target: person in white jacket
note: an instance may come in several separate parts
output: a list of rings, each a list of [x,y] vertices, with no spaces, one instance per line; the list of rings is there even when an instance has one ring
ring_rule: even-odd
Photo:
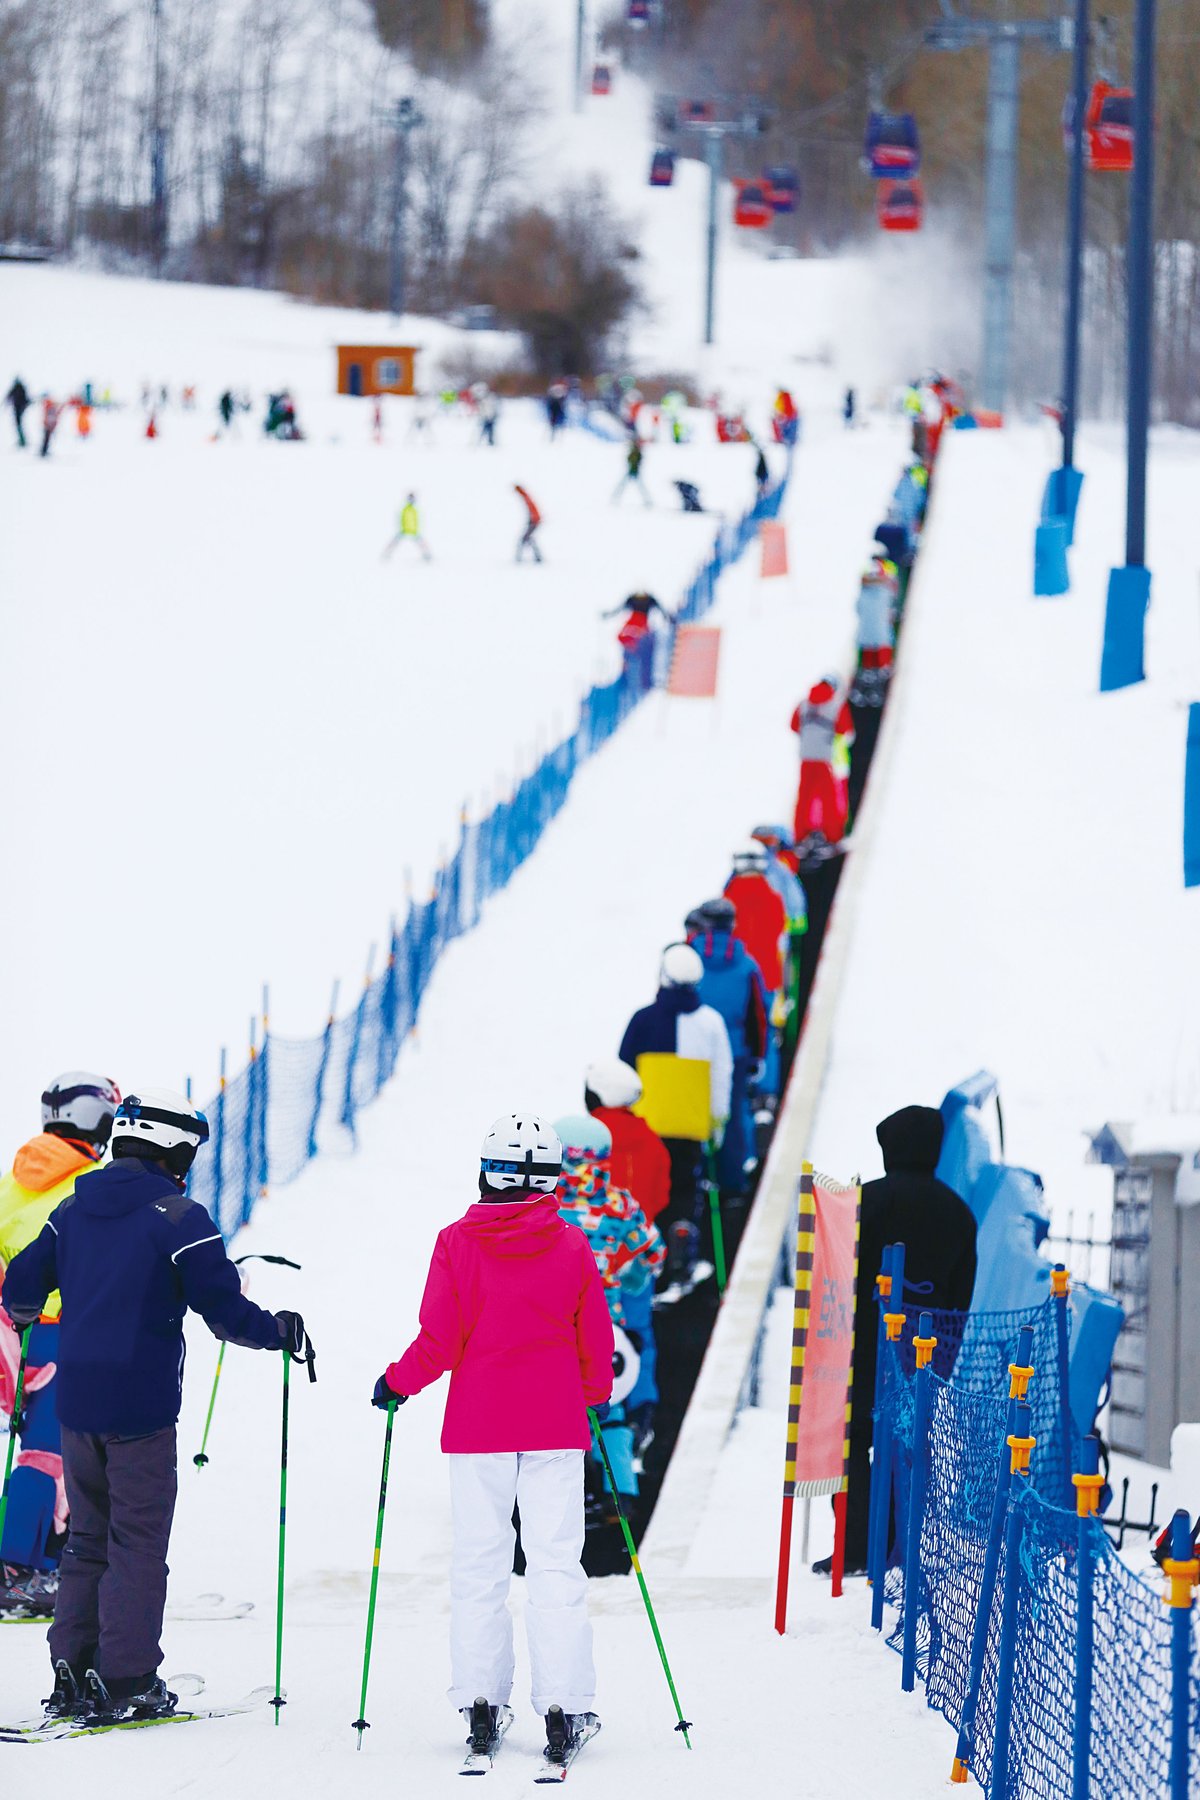
[[[668,1278],[675,1280],[691,1278],[698,1254],[703,1195],[702,1152],[706,1144],[719,1145],[730,1111],[733,1059],[727,1027],[718,1012],[701,1001],[697,988],[705,972],[700,956],[688,943],[676,943],[666,947],[661,961],[659,990],[653,1004],[634,1012],[619,1047],[620,1060],[637,1069],[644,1085],[643,1114],[664,1141],[671,1159],[671,1200],[658,1226],[668,1243]],[[696,1106],[695,1068],[707,1064],[707,1108]]]

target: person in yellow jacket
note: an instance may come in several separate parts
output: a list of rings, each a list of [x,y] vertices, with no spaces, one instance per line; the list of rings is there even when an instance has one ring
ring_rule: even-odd
[[[67,1523],[60,1437],[54,1391],[60,1298],[52,1293],[41,1319],[31,1328],[21,1415],[12,1427],[19,1430],[21,1448],[11,1480],[0,1555],[0,1615],[23,1617],[52,1613],[57,1589],[59,1560]],[[11,1171],[0,1179],[0,1412],[12,1416],[22,1341],[3,1307],[3,1272],[16,1255],[38,1237],[55,1207],[72,1193],[76,1179],[104,1157],[121,1092],[109,1078],[86,1071],[69,1071],[53,1081],[41,1097],[42,1130],[16,1153]]]
[[[431,553],[421,533],[419,516],[415,493],[409,493],[399,515],[398,530],[385,549],[383,556],[385,561],[390,556],[397,546],[407,542],[415,544],[425,562],[431,560]]]

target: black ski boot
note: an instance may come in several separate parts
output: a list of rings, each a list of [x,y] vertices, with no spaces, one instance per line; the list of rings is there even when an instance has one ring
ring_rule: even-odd
[[[600,1720],[596,1714],[589,1712],[567,1714],[559,1705],[551,1705],[545,1716],[547,1743],[544,1753],[546,1761],[557,1768],[568,1765],[585,1743],[600,1730]]]
[[[129,1720],[167,1717],[175,1711],[178,1696],[168,1690],[162,1679],[151,1672],[146,1675],[105,1680],[92,1668],[86,1672],[87,1695],[90,1702],[89,1718],[92,1722],[111,1724]]]
[[[476,1754],[488,1754],[494,1746],[498,1734],[499,1707],[488,1703],[484,1697],[478,1697],[470,1709],[462,1709],[469,1728],[468,1744]]]
[[[43,1701],[47,1721],[57,1719],[81,1719],[91,1710],[85,1675],[78,1675],[66,1659],[59,1658],[54,1664],[55,1680],[53,1693]]]

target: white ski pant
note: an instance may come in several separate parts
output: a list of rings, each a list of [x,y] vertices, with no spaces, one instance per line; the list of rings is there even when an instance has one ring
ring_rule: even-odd
[[[481,1695],[492,1704],[508,1704],[514,1679],[513,1620],[507,1604],[515,1542],[512,1518],[515,1503],[519,1506],[522,1543],[526,1559],[527,1625],[534,1709],[543,1715],[555,1703],[568,1713],[592,1710],[595,1696],[592,1632],[587,1612],[587,1579],[580,1562],[584,1541],[584,1454],[582,1450],[449,1455],[454,1545],[451,1584],[451,1701],[456,1708],[468,1707]]]

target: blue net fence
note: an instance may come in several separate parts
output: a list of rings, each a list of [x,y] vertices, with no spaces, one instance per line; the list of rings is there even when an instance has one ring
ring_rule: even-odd
[[[207,1107],[211,1138],[195,1160],[188,1192],[207,1208],[226,1240],[247,1222],[264,1188],[289,1183],[319,1152],[353,1149],[357,1112],[375,1098],[394,1072],[401,1047],[415,1026],[430,977],[447,946],[478,923],[486,901],[506,886],[565,804],[576,773],[615,733],[649,692],[667,682],[677,627],[700,619],[715,603],[721,574],[750,546],[762,521],[778,517],[790,476],[789,468],[738,520],[720,526],[709,555],[682,597],[670,626],[626,652],[621,673],[585,694],[574,733],[551,748],[509,796],[477,822],[462,820],[455,854],[437,871],[428,900],[411,904],[402,927],[393,929],[383,970],[366,983],[355,1008],[312,1039],[287,1039],[267,1031],[240,1073],[226,1081]]]
[[[884,1596],[897,1610],[887,1641],[903,1653],[907,1607],[914,1607],[913,1674],[925,1682],[927,1701],[959,1731],[958,1757],[988,1795],[1009,1800],[1166,1800],[1200,1796],[1200,1652],[1193,1613],[1187,1612],[1187,1681],[1172,1680],[1173,1610],[1115,1551],[1098,1516],[1081,1518],[1062,1501],[1064,1411],[1060,1389],[1054,1300],[1035,1315],[934,1315],[938,1347],[928,1379],[928,1430],[917,1443],[918,1381],[911,1342],[886,1347],[875,1435],[891,1433],[895,1538]],[[1034,1329],[1029,1435],[1035,1438],[1027,1476],[1010,1474],[1009,1364],[1022,1323]],[[1172,1779],[1171,1750],[1173,1709],[1188,1733],[1189,1765]],[[901,1569],[916,1568],[915,1593],[908,1593]],[[914,1482],[916,1459],[922,1458],[923,1483]],[[1069,1455],[1080,1466],[1078,1440]]]

